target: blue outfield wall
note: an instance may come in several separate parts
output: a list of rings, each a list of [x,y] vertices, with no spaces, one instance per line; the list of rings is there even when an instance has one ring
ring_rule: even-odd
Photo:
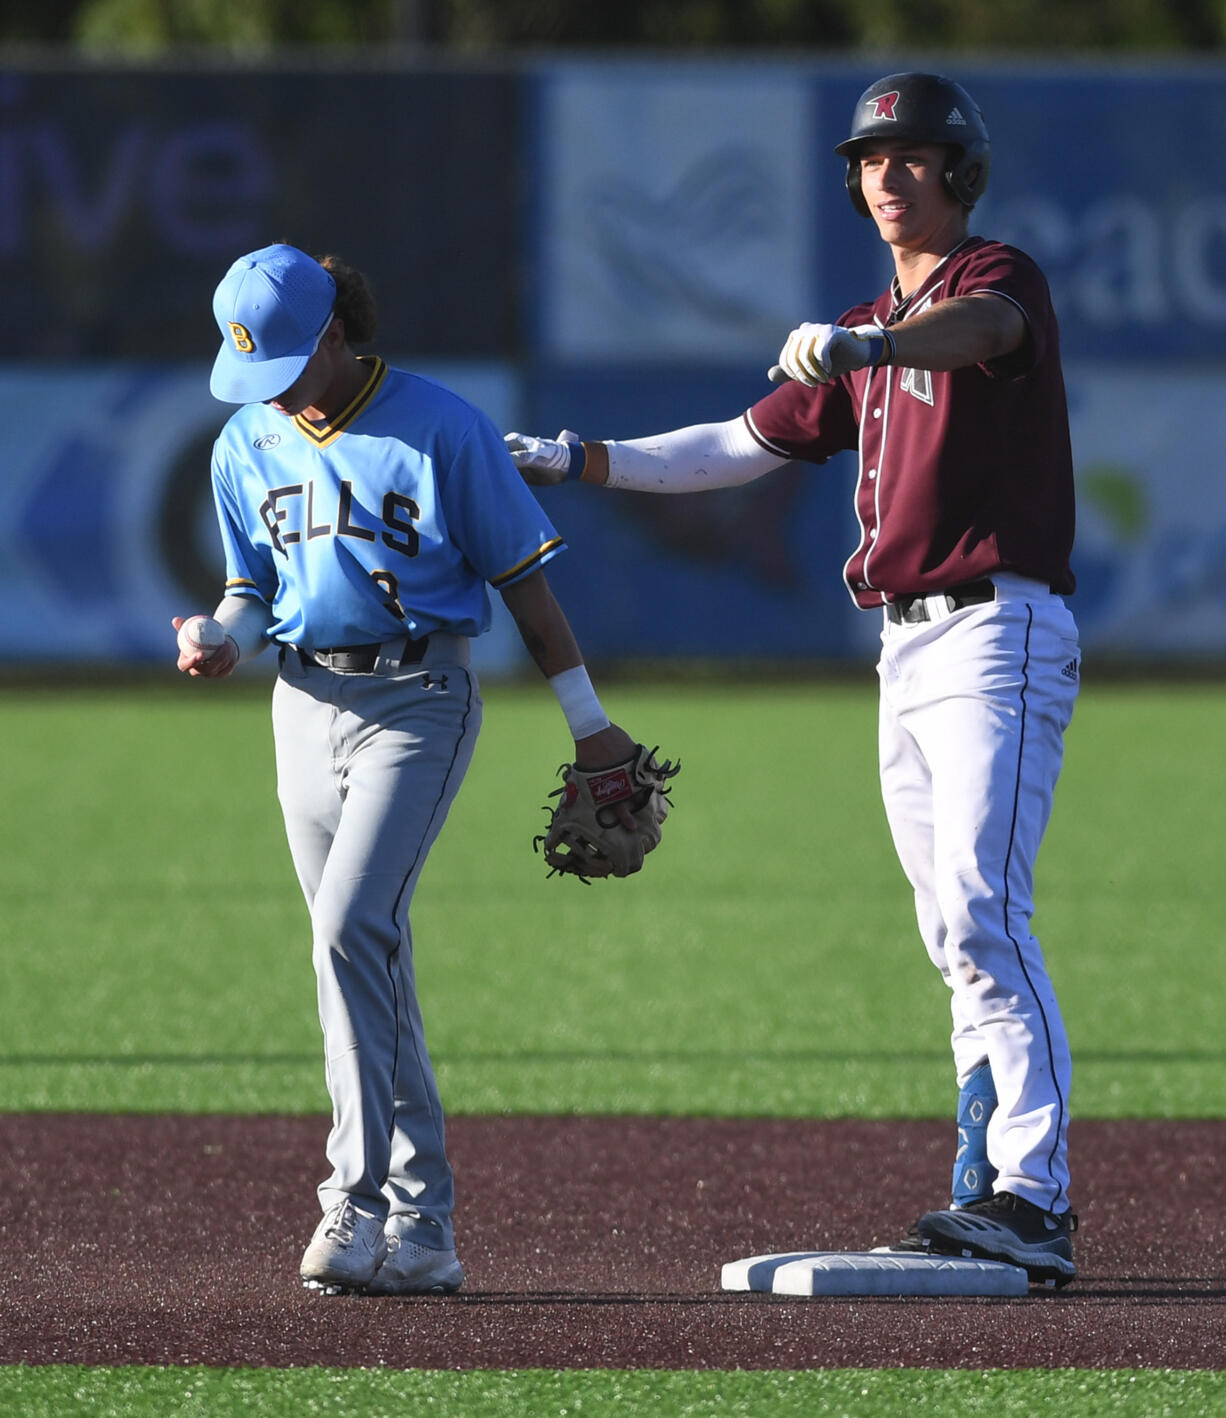
[[[542,60],[516,71],[34,71],[0,70],[0,296],[8,352],[0,370],[0,413],[8,430],[0,471],[9,516],[0,528],[0,661],[151,661],[166,654],[169,614],[210,604],[221,572],[207,489],[208,448],[227,411],[208,397],[212,288],[235,254],[275,239],[338,252],[373,275],[382,315],[381,352],[450,383],[509,429],[623,438],[735,415],[768,390],[764,371],[797,320],[830,319],[886,283],[889,255],[848,203],[834,146],[875,66],[799,61]],[[1076,612],[1091,655],[1220,657],[1226,645],[1226,164],[1226,69],[1219,66],[979,66],[946,65],[982,103],[993,137],[993,176],[974,228],[1024,246],[1047,270],[1061,321],[1079,491]],[[612,494],[575,486],[541,493],[572,549],[551,575],[591,658],[866,658],[874,652],[875,617],[854,611],[839,574],[855,537],[850,454],[820,469],[798,464],[744,489],[683,498]],[[499,611],[480,661],[493,673],[523,664],[512,633]]]
[[[197,360],[216,340],[210,307],[212,290],[234,257],[275,240],[289,240],[316,254],[336,250],[367,272],[376,287],[385,328],[399,348],[423,349],[436,357],[504,358],[514,349],[517,246],[510,222],[518,160],[521,81],[512,74],[424,68],[401,72],[383,70],[141,67],[23,70],[0,65],[0,310],[4,311],[5,358],[28,360]]]
[[[534,175],[535,347],[546,357],[573,361],[758,362],[805,313],[830,319],[881,287],[892,268],[868,221],[854,214],[843,188],[844,163],[832,150],[846,135],[856,96],[881,72],[876,68],[749,64],[662,66],[629,62],[554,66],[541,72],[526,133]],[[972,220],[974,229],[1023,246],[1046,270],[1062,322],[1065,358],[1121,363],[1220,360],[1226,325],[1226,176],[1226,68],[1102,68],[953,70],[983,108],[994,141],[990,185]]]

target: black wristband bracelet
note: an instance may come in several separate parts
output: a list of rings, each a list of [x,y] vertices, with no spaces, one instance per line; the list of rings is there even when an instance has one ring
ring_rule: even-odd
[[[874,364],[873,368],[879,368],[886,365],[892,364],[896,356],[896,342],[891,332],[883,327],[878,332],[882,338],[882,352]]]

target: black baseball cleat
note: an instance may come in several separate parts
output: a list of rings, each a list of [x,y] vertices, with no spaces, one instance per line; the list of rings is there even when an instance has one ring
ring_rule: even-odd
[[[1077,1229],[1077,1218],[1070,1211],[1051,1213],[1013,1193],[1003,1192],[961,1208],[927,1213],[917,1222],[916,1233],[933,1254],[958,1255],[1010,1263],[1025,1269],[1033,1285],[1063,1286],[1076,1276],[1070,1233]]]
[[[870,1253],[875,1254],[900,1253],[921,1254],[929,1253],[929,1243],[919,1236],[917,1224],[913,1224],[908,1230],[907,1234],[899,1240],[888,1245],[873,1247]]]

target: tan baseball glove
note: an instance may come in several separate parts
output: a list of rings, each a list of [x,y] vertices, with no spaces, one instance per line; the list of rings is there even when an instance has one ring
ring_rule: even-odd
[[[560,799],[556,806],[544,805],[551,818],[547,832],[534,838],[534,850],[542,851],[553,874],[578,876],[586,885],[592,878],[624,877],[641,870],[645,855],[660,843],[662,825],[670,809],[668,781],[677,775],[682,765],[656,761],[655,752],[638,744],[634,756],[622,765],[586,772],[569,763],[558,769],[564,784],[549,796]],[[631,825],[627,826],[623,815],[628,814]]]

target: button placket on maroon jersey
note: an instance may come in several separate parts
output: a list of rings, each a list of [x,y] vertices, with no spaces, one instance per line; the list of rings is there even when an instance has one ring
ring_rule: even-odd
[[[861,420],[860,465],[855,501],[857,515],[861,528],[861,538],[856,552],[847,564],[847,580],[852,589],[868,589],[873,586],[869,565],[880,530],[880,494],[882,466],[884,459],[887,418],[891,387],[890,369],[868,372],[864,393]]]

